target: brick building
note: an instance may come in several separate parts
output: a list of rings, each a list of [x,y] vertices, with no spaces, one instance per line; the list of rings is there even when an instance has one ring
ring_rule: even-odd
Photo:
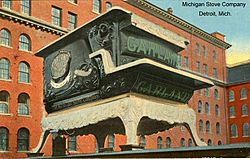
[[[179,56],[179,68],[211,80],[215,83],[215,86],[209,89],[202,90],[195,92],[194,97],[190,100],[189,104],[197,113],[197,128],[199,136],[209,145],[217,145],[229,143],[229,133],[227,129],[227,102],[226,81],[227,76],[226,71],[225,50],[231,46],[224,41],[224,35],[217,33],[210,34],[183,20],[177,17],[170,11],[163,10],[143,0],[91,0],[39,1],[23,0],[19,1],[1,0],[0,15],[0,27],[1,35],[0,58],[0,132],[1,136],[0,147],[0,157],[8,156],[11,157],[21,157],[26,156],[26,153],[36,146],[41,133],[41,129],[39,125],[44,111],[43,102],[42,60],[34,55],[38,50],[75,28],[83,24],[109,9],[113,6],[120,6],[137,14],[155,23],[188,39],[191,42],[186,50],[181,52]],[[141,144],[145,144],[147,149],[188,146],[194,145],[191,136],[184,127],[175,127],[173,129],[150,136],[137,137]],[[69,153],[92,152],[96,152],[96,145],[94,136],[90,135],[76,138],[72,137],[68,139],[68,143]],[[115,147],[115,150],[120,150],[119,145],[125,143],[126,136],[110,134],[107,138],[107,147]],[[51,154],[51,137],[42,151],[47,155]]]
[[[229,142],[232,143],[250,142],[249,127],[250,121],[249,110],[250,100],[249,102],[250,94],[249,96],[250,84],[250,78],[249,74],[250,68],[250,61],[248,60],[228,67],[228,111],[229,117],[228,115],[230,134],[230,138]]]

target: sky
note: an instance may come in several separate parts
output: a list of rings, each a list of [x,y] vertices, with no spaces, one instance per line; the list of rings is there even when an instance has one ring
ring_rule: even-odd
[[[209,33],[212,33],[216,31],[220,32],[226,36],[226,41],[233,46],[225,52],[227,52],[227,63],[231,64],[243,61],[250,59],[250,0],[147,0],[165,10],[170,7],[174,10],[173,14],[190,23],[200,28]],[[194,3],[206,3],[205,6],[196,7],[194,6],[183,6],[182,4],[183,2]],[[200,16],[199,13],[202,12],[216,12],[217,16]],[[231,3],[246,3],[245,7],[241,6],[221,6],[227,3],[228,5]],[[218,16],[218,11],[230,12],[231,16]],[[206,5],[206,4],[210,2],[216,4],[217,6]],[[218,6],[219,2],[220,6]]]

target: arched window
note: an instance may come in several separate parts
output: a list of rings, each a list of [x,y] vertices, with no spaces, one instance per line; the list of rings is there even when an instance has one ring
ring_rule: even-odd
[[[218,141],[218,145],[222,145],[222,142],[220,141]]]
[[[242,115],[248,115],[248,107],[245,103],[242,107]]]
[[[10,64],[8,60],[3,58],[4,59],[0,59],[0,79],[10,79]]]
[[[207,88],[203,89],[205,90],[205,96],[207,96],[208,98],[209,94],[209,89]],[[207,65],[206,64],[206,66],[207,66]],[[205,68],[204,67],[204,69],[205,69]]]
[[[30,38],[26,35],[22,34],[19,39],[19,49],[22,50],[27,51],[31,51],[31,43]]]
[[[209,121],[206,121],[206,132],[209,133],[211,132],[211,126]]]
[[[106,10],[110,10],[112,7],[112,3],[108,2],[106,2]]]
[[[204,125],[202,120],[200,120],[199,123],[199,131],[202,132],[204,131]]]
[[[186,142],[184,138],[181,138],[181,147],[185,147],[186,146]]]
[[[220,109],[218,105],[217,106],[216,104],[215,109],[216,116],[220,116]]]
[[[207,102],[205,105],[205,108],[206,114],[210,114],[210,106]]]
[[[2,5],[3,7],[8,9],[12,9],[12,0],[2,0]]]
[[[18,100],[18,114],[21,115],[29,115],[30,111],[29,109],[30,107],[30,99],[28,95],[24,93],[23,93],[19,95]]]
[[[1,91],[0,94],[0,113],[9,113],[9,96],[8,92],[4,91]]]
[[[248,123],[244,123],[243,126],[243,135],[244,137],[248,137],[249,135],[249,124]]]
[[[197,55],[201,56],[200,55],[200,46],[197,42],[196,45],[196,49]]]
[[[217,89],[215,89],[214,92],[214,98],[218,100],[219,98],[219,93]]]
[[[207,55],[206,47],[204,45],[203,48],[203,54],[205,58]]]
[[[210,138],[207,143],[209,145],[207,146],[212,146],[212,140]]]
[[[27,151],[29,150],[30,136],[29,130],[25,128],[22,128],[18,130],[17,143],[18,151]]]
[[[188,143],[188,147],[192,147],[193,145],[192,139],[190,138],[189,137]]]
[[[7,151],[9,146],[9,133],[8,129],[4,127],[0,127],[0,151]]]
[[[145,147],[146,145],[146,139],[144,135],[140,136],[140,146],[141,146]]]
[[[9,31],[5,29],[2,29],[1,32],[1,45],[7,46],[11,46],[11,35]]]
[[[101,0],[93,0],[93,11],[97,13],[101,13]]]
[[[29,0],[22,0],[21,3],[22,14],[23,13],[29,15],[30,15],[31,11],[31,1]]]
[[[68,141],[68,147],[69,151],[77,151],[77,136],[69,136]]]
[[[216,123],[216,133],[219,134],[221,133],[221,128],[220,123]]]
[[[109,138],[108,143],[108,147],[110,148],[114,148],[115,146],[115,138],[114,134],[112,134],[108,136],[108,140]]]
[[[241,99],[243,99],[247,98],[247,90],[244,88],[242,88],[241,91]]]
[[[235,115],[235,110],[234,106],[231,106],[230,109],[230,117],[234,117]]]
[[[166,148],[171,148],[171,139],[172,138],[168,137],[166,139]]]
[[[236,124],[232,124],[231,127],[231,137],[237,137],[238,135],[237,127]]]
[[[231,90],[229,93],[229,100],[230,102],[235,100],[234,97],[234,91]]]
[[[24,62],[21,62],[19,65],[19,82],[28,83],[30,82],[30,69],[29,65]]]
[[[202,102],[200,100],[198,103],[198,113],[202,113],[203,109]]]
[[[162,149],[162,138],[159,136],[157,139],[157,147],[158,149]]]

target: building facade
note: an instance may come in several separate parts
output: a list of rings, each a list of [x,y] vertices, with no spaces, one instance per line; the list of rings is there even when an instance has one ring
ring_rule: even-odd
[[[249,99],[250,97],[249,93],[250,85],[250,78],[249,74],[250,68],[250,61],[244,61],[244,62],[233,65],[228,67],[228,88],[227,86],[228,92],[228,112],[229,116],[228,116],[230,135],[230,143],[235,143],[250,142],[249,126],[250,122],[249,109],[250,102]]]
[[[227,101],[226,82],[227,74],[226,69],[225,50],[231,46],[224,41],[224,35],[217,33],[210,34],[183,20],[177,17],[170,11],[163,10],[148,2],[141,0],[85,0],[51,1],[38,1],[24,0],[18,1],[2,0],[0,10],[0,29],[1,33],[0,58],[0,132],[1,136],[0,151],[0,157],[23,157],[35,147],[39,139],[41,131],[40,124],[44,112],[43,99],[43,80],[42,75],[43,61],[34,55],[38,50],[79,26],[85,23],[114,6],[119,6],[128,10],[182,36],[190,41],[187,49],[179,53],[179,68],[211,80],[215,83],[214,87],[208,89],[197,91],[189,102],[189,105],[197,112],[197,130],[200,138],[209,145],[217,145],[229,143],[229,132],[227,128]],[[137,137],[140,142],[146,149],[150,149],[186,146],[194,146],[192,138],[185,127],[179,126],[167,131],[158,133],[154,135]],[[70,137],[71,132],[69,132],[68,143],[68,153],[73,153],[96,152],[96,144],[95,137],[91,135],[75,137]],[[126,136],[115,134],[111,134],[107,137],[106,147],[113,147],[116,152],[120,150],[119,145],[124,144],[126,140]],[[43,151],[47,156],[51,154],[52,145],[50,137]]]

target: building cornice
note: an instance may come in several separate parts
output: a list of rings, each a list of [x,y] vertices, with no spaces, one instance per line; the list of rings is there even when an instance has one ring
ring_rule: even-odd
[[[231,46],[231,45],[215,37],[199,28],[185,21],[178,17],[173,15],[162,9],[144,0],[123,0],[126,2],[146,12],[175,26],[196,36],[202,38],[202,39],[211,43],[221,48],[226,49],[230,48]]]
[[[250,59],[247,59],[247,60],[236,63],[232,64],[227,64],[227,67],[228,69],[233,68],[238,66],[250,64]]]
[[[42,31],[50,32],[50,33],[62,36],[63,35],[69,32],[68,31],[68,30],[64,28],[55,26],[45,21],[35,18],[31,16],[26,16],[28,15],[21,14],[12,10],[1,8],[0,9],[0,16],[2,19],[6,19],[10,21],[14,21],[12,22],[17,23],[23,24],[27,26],[33,27]]]

